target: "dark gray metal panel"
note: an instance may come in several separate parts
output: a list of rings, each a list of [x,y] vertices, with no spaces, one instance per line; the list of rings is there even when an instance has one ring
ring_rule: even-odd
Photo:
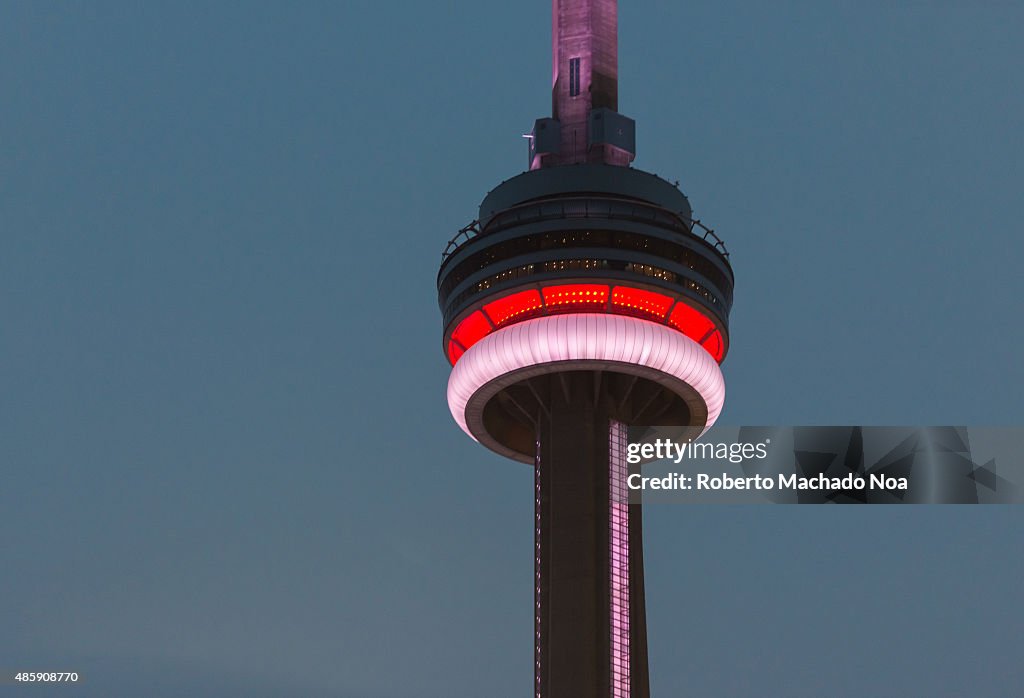
[[[607,460],[608,456],[608,417],[585,397],[587,391],[570,387],[565,395],[558,385],[552,385],[550,416],[541,427],[541,487],[543,500],[541,525],[547,545],[543,549],[541,611],[546,620],[546,632],[542,640],[542,693],[547,698],[574,698],[609,695],[608,676],[608,524]],[[580,374],[565,376],[567,384],[579,381]]]
[[[687,198],[676,186],[657,176],[637,169],[600,164],[577,164],[529,171],[507,180],[487,194],[481,203],[478,217],[481,227],[485,227],[490,218],[500,211],[530,200],[573,193],[603,193],[650,202],[682,216],[687,220],[692,219],[692,209]]]
[[[613,110],[601,108],[591,111],[589,117],[589,143],[590,147],[605,145],[611,146],[635,155],[636,151],[635,138],[635,121]]]
[[[551,118],[542,118],[536,120],[530,141],[530,163],[535,155],[544,155],[558,152],[560,145],[561,134],[560,122]]]

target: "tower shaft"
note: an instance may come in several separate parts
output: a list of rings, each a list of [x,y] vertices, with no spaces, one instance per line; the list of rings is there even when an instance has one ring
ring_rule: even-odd
[[[538,421],[536,564],[535,696],[539,698],[577,698],[581,696],[608,696],[614,698],[648,698],[648,683],[640,504],[629,505],[626,497],[625,426],[613,419],[615,399],[596,382],[601,379],[589,372],[573,372],[550,381],[548,414]]]

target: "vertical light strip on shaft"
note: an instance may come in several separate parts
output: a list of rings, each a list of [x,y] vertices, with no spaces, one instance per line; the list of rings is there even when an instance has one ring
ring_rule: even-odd
[[[627,484],[627,430],[625,424],[611,419],[609,429],[609,558],[610,616],[610,698],[630,698],[630,576],[629,553],[629,506]]]
[[[542,656],[541,637],[542,622],[541,617],[541,597],[542,589],[541,566],[542,560],[541,539],[541,443],[538,436],[535,446],[535,599],[535,698],[542,698],[542,687],[541,660]]]

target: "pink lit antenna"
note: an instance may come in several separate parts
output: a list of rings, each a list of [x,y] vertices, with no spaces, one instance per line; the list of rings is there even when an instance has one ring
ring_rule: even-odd
[[[556,165],[583,163],[602,163],[628,167],[635,154],[635,122],[618,113],[617,1],[613,0],[552,0],[552,119],[539,119],[534,129],[530,159],[531,169]]]

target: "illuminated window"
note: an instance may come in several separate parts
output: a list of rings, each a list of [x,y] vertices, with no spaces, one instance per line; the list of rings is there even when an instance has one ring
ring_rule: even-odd
[[[484,310],[495,326],[499,327],[507,323],[523,320],[541,313],[542,307],[541,293],[532,289],[512,294],[489,303],[484,306]]]
[[[608,286],[597,284],[571,284],[546,287],[543,290],[544,301],[549,311],[566,310],[597,310],[606,308],[608,296]]]
[[[448,346],[448,357],[450,362],[454,365],[463,354],[464,350],[459,345],[453,341],[449,341]]]
[[[673,308],[668,323],[693,340],[699,342],[703,341],[714,328],[713,322],[702,313],[681,301]]]
[[[720,363],[724,355],[724,346],[721,334],[717,329],[708,339],[703,342],[702,346],[714,357],[716,361]]]
[[[618,286],[613,290],[612,305],[618,310],[622,310],[629,314],[642,316],[663,321],[666,314],[673,301],[670,296],[650,291]]]
[[[468,349],[474,344],[488,334],[492,328],[487,318],[479,310],[472,313],[457,326],[452,335],[453,339],[466,349]]]

